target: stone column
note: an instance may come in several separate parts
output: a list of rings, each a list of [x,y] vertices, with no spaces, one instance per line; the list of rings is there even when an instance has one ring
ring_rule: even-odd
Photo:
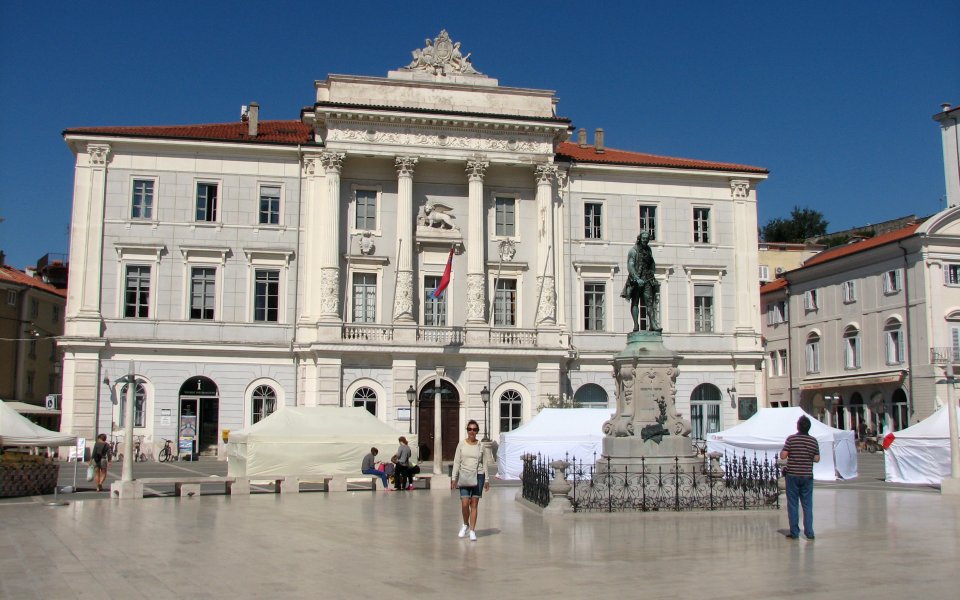
[[[414,170],[418,160],[416,156],[399,156],[395,161],[398,177],[397,224],[397,278],[393,321],[411,323],[415,321],[413,313],[413,296],[414,292],[413,269],[414,214],[412,192]]]
[[[486,271],[485,267],[486,253],[486,245],[483,190],[483,179],[490,162],[481,159],[467,160],[467,168],[469,196],[469,207],[468,211],[469,231],[467,242],[468,271],[467,282],[467,324],[486,325]]]
[[[319,156],[325,173],[326,184],[323,188],[316,203],[316,210],[311,210],[310,221],[306,230],[308,239],[312,236],[317,238],[320,278],[311,277],[310,294],[319,299],[319,317],[321,321],[340,321],[340,267],[338,254],[340,242],[340,177],[345,153],[325,152]]]
[[[103,235],[107,168],[111,147],[105,144],[87,144],[86,153],[79,153],[77,159],[70,243],[70,258],[69,273],[71,284],[68,289],[67,316],[72,317],[67,324],[67,335],[80,335],[98,338],[101,334],[100,293],[101,287]],[[158,274],[153,272],[152,278],[155,283]]]
[[[730,180],[734,218],[733,226],[735,255],[734,267],[736,292],[735,313],[735,328],[738,350],[747,351],[757,351],[760,341],[760,314],[759,297],[755,293],[756,279],[758,271],[757,253],[750,250],[758,245],[756,201],[751,195],[750,180]],[[715,315],[718,327],[723,327],[722,319],[719,313]]]
[[[441,406],[442,398],[440,391],[441,389],[441,381],[445,373],[445,368],[439,365],[436,369],[434,384],[435,393],[434,398],[434,420],[433,467],[433,474],[438,475],[442,474],[443,447],[442,440]]]
[[[318,153],[304,153],[301,165],[302,189],[302,201],[304,208],[303,226],[305,231],[303,254],[301,258],[303,288],[305,292],[301,312],[298,318],[305,323],[314,323],[319,313],[319,273],[321,264],[318,254],[318,245],[319,237],[312,233],[322,226],[319,222],[321,211],[319,206],[323,183],[322,168],[322,155]]]
[[[536,269],[538,297],[536,320],[536,326],[554,326],[556,322],[556,299],[553,238],[552,180],[557,176],[557,166],[545,164],[536,167],[537,190],[536,194],[538,231],[537,236],[537,260]]]

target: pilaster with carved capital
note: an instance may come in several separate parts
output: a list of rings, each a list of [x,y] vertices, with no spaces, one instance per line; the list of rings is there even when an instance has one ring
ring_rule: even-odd
[[[95,167],[105,167],[108,161],[111,150],[110,146],[106,144],[96,144],[92,143],[87,145],[87,153],[89,157],[89,165]]]
[[[485,282],[486,276],[482,273],[470,273],[467,277],[467,323],[486,323],[486,301]]]
[[[307,308],[311,311],[318,310],[320,319],[324,321],[340,320],[339,290],[340,286],[339,250],[341,175],[344,153],[326,151],[310,157],[317,160],[323,168],[325,185],[316,185],[320,190],[314,190],[317,197],[311,199],[310,218],[306,236],[308,240],[313,237],[317,238],[316,266],[320,271],[320,277],[310,279],[310,291],[314,296]],[[316,161],[311,168],[316,169]],[[335,232],[332,236],[326,232]]]
[[[103,229],[107,170],[111,149],[107,144],[89,143],[86,147],[86,156],[78,153],[75,174],[73,220],[71,227],[69,276],[71,283],[68,294],[67,313],[78,321],[73,326],[82,328],[82,333],[97,337],[102,334],[101,327],[102,322],[100,310],[101,282],[100,278],[103,246]]]
[[[556,177],[558,170],[556,166],[551,164],[542,164],[535,167],[538,233],[537,238],[538,269],[544,269],[537,273],[538,289],[538,300],[536,325],[554,325],[556,321],[555,266],[553,240],[554,240],[553,181]]]
[[[731,195],[732,199],[747,199],[749,195],[750,183],[748,180],[740,180],[730,179]]]
[[[398,253],[397,260],[397,277],[396,292],[393,316],[394,321],[411,322],[415,320],[413,312],[413,295],[414,291],[413,278],[414,236],[415,216],[413,206],[413,177],[418,158],[414,156],[399,156],[394,159],[398,177],[397,220]]]
[[[486,322],[485,316],[486,280],[485,269],[486,245],[483,191],[483,181],[489,163],[483,156],[479,156],[467,161],[466,171],[468,178],[468,235],[467,239],[468,307],[467,323],[482,324]]]

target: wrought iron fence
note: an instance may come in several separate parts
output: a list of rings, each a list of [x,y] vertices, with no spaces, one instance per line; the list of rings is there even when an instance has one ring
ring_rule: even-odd
[[[567,495],[575,512],[663,511],[710,510],[746,510],[779,507],[779,487],[780,469],[776,462],[754,455],[725,453],[688,462],[676,457],[668,464],[654,464],[642,459],[640,465],[616,467],[608,457],[592,463],[568,458],[564,475],[573,486]],[[537,456],[524,461],[522,477],[524,498],[540,506],[546,506],[550,501],[549,480],[557,475],[547,457]]]

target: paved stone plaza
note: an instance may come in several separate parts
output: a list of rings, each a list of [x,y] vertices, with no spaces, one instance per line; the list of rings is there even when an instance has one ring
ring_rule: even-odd
[[[70,499],[68,507],[48,507],[28,498],[0,503],[0,599],[99,598],[385,598],[474,596],[496,598],[562,597],[729,598],[957,598],[956,566],[960,561],[960,499],[943,497],[931,489],[882,490],[819,486],[815,492],[816,542],[785,540],[786,509],[753,512],[586,515],[546,518],[514,501],[517,487],[496,487],[482,500],[477,543],[458,539],[459,507],[453,491],[306,493],[290,496],[266,494],[238,497],[213,495],[190,499],[162,498],[123,501]]]

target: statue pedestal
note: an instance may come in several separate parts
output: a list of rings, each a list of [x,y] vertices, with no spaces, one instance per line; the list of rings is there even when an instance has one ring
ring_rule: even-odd
[[[674,466],[679,458],[682,465],[699,464],[689,434],[691,430],[690,423],[676,412],[675,393],[678,359],[677,355],[664,346],[660,332],[643,331],[629,334],[627,346],[611,360],[616,381],[617,413],[604,424],[603,454],[608,460],[597,461],[600,471],[621,469],[625,467],[639,469],[641,464],[649,468],[661,465]]]

